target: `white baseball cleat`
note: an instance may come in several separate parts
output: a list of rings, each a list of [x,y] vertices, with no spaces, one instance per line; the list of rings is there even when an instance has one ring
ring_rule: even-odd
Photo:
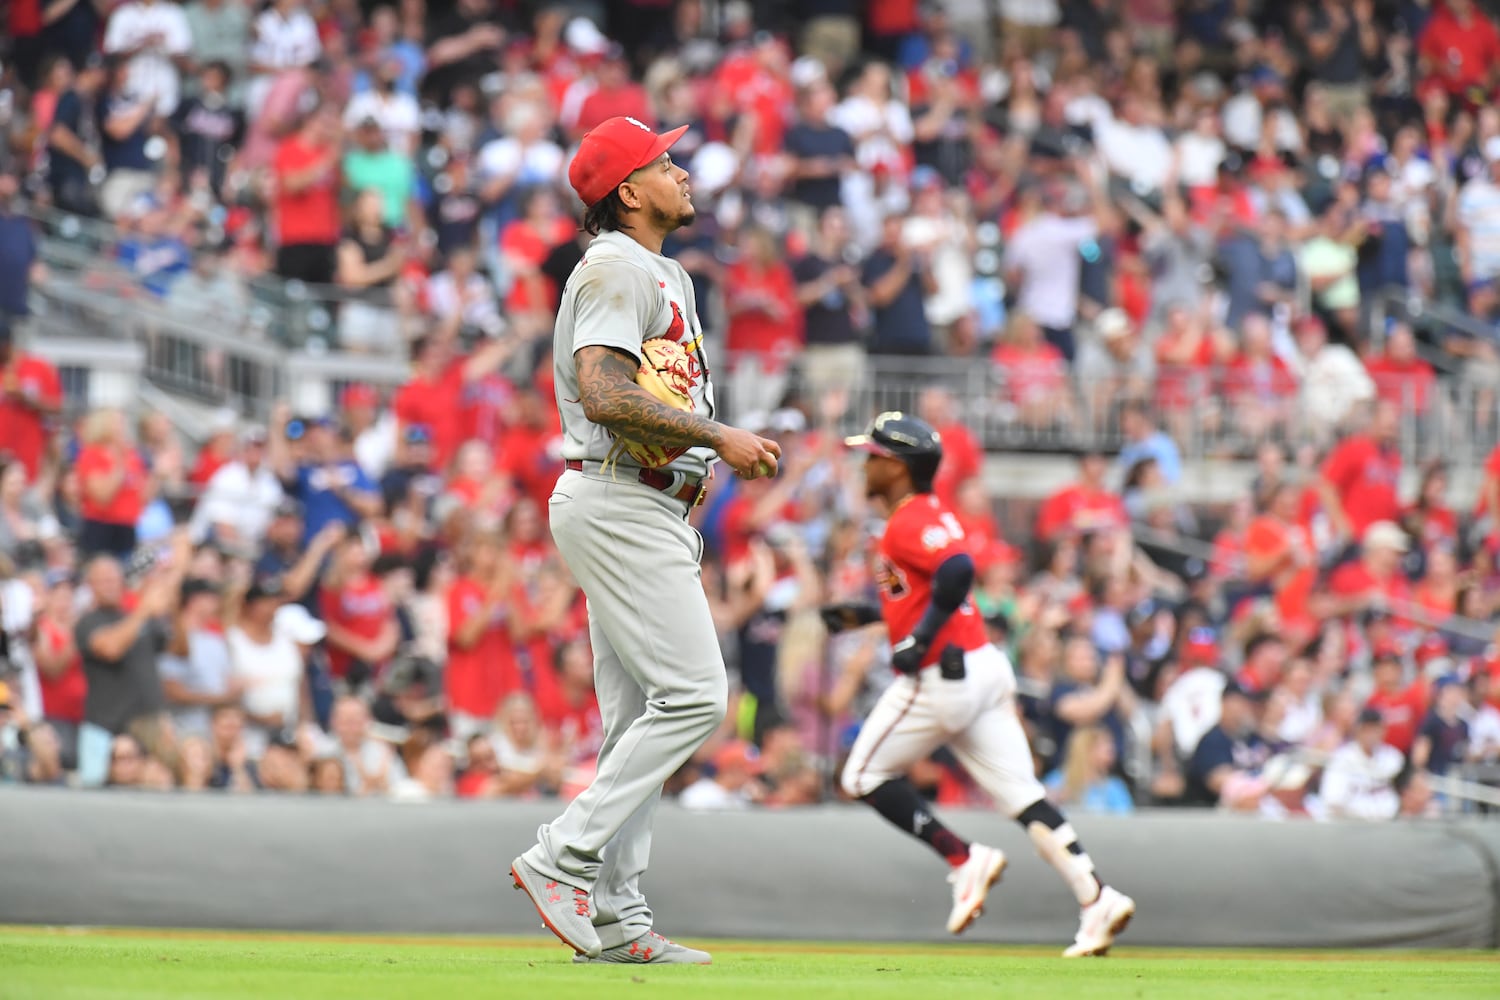
[[[1007,864],[1007,860],[1002,850],[972,843],[968,860],[950,872],[947,879],[953,887],[953,905],[947,923],[947,930],[954,935],[964,932],[981,914],[990,888],[998,882]]]
[[[1135,900],[1106,885],[1096,900],[1082,909],[1079,929],[1074,944],[1064,951],[1064,957],[1101,957],[1107,954],[1116,936],[1124,930],[1136,912]]]

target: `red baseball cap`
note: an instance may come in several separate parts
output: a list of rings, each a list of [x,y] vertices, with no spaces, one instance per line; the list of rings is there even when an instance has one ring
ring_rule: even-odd
[[[571,185],[586,206],[592,206],[605,198],[633,172],[659,158],[688,130],[686,124],[658,136],[646,125],[633,117],[619,116],[609,119],[585,134],[569,167],[568,176]]]

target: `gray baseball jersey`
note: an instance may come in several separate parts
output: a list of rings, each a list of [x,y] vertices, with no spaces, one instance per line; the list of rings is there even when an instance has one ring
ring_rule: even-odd
[[[682,343],[696,366],[696,380],[692,391],[697,413],[710,417],[714,414],[713,392],[692,283],[686,271],[675,261],[647,250],[626,235],[606,231],[593,239],[565,286],[557,316],[554,339],[554,369],[557,400],[564,434],[563,455],[566,459],[602,461],[609,455],[613,441],[610,431],[588,420],[580,403],[574,355],[582,347],[603,346],[625,351],[640,360],[643,341],[662,336]],[[711,449],[697,447],[664,467],[692,477],[703,477],[716,456]],[[632,464],[626,455],[621,468]]]

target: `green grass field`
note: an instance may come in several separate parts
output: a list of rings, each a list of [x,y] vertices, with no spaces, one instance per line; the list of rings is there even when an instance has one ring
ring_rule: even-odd
[[[715,951],[713,967],[573,966],[565,950],[541,939],[361,938],[304,935],[113,931],[0,928],[0,1000],[383,1000],[387,998],[603,1000],[618,998],[711,998],[715,1000],[816,1000],[937,997],[943,1000],[1120,997],[1133,998],[1282,998],[1300,1000],[1365,997],[1493,998],[1500,994],[1500,958],[1486,953],[1383,953],[1160,950],[1124,947],[1108,959],[1064,961],[1052,949],[951,946],[804,945],[764,942],[696,942]]]

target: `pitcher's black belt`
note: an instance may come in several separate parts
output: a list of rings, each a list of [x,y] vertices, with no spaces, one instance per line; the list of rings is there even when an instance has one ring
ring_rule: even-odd
[[[637,472],[636,480],[640,483],[694,507],[701,505],[706,495],[707,487],[707,479],[687,478],[674,489],[677,478],[673,473],[641,468]],[[584,463],[582,460],[567,460],[565,465],[568,470],[583,472]]]

